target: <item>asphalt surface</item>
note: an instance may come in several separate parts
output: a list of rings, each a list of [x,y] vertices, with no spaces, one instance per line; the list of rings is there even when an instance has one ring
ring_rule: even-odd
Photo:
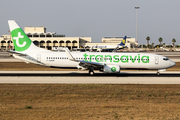
[[[180,72],[170,71],[163,72],[158,76],[157,76],[155,71],[135,71],[131,71],[123,72],[119,74],[105,74],[98,72],[93,76],[91,76],[86,72],[88,71],[0,71],[0,84],[40,84],[89,84],[180,84]]]
[[[161,73],[159,74],[161,75],[157,75],[156,72],[148,72],[144,73],[140,72],[135,73],[123,72],[119,74],[108,74],[100,73],[96,73],[92,76],[87,73],[76,72],[64,73],[35,73],[37,72],[31,73],[18,73],[16,70],[16,73],[0,73],[0,77],[5,76],[9,76],[7,77],[11,76],[14,77],[12,76],[21,77],[43,77],[41,76],[46,77],[180,77],[180,73],[167,72]]]
[[[161,72],[159,76],[156,75],[157,71],[124,71],[119,74],[106,74],[99,72],[95,72],[94,76],[90,76],[87,71],[0,71],[0,83],[3,84],[19,83],[22,84],[26,83],[28,84],[39,83],[52,84],[50,83],[56,84],[54,83],[63,84],[180,84],[180,72],[175,71],[171,71]],[[153,53],[163,55],[167,57],[175,62],[180,62],[180,52],[151,52]],[[0,62],[23,62],[20,60],[16,59],[9,55],[9,53],[5,52],[0,52]]]
[[[180,71],[168,71],[160,72],[160,75],[157,75],[157,71],[122,71],[121,73],[117,74],[111,74],[105,73],[107,74],[97,71],[95,71],[95,74],[93,76],[88,74],[88,71],[83,71],[79,70],[81,71],[0,71],[0,77],[5,76],[9,76],[26,77],[58,77],[180,77]]]

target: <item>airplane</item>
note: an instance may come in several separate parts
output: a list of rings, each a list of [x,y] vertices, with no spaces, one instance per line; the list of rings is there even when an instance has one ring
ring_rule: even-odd
[[[56,52],[44,49],[44,48],[37,47],[29,38],[14,20],[8,20],[9,27],[10,29],[11,35],[15,49],[15,51],[10,51],[13,55],[15,58],[20,59],[27,63],[32,63],[44,66],[55,68],[72,68],[84,70],[89,70],[89,75],[94,75],[94,70],[98,70],[104,73],[115,73],[119,74],[121,69],[147,70],[158,70],[157,74],[159,75],[159,71],[172,67],[176,64],[175,63],[167,58],[167,57],[161,55],[146,53],[132,53],[128,52],[128,53],[124,52],[118,53],[112,52],[114,53],[108,52],[70,52],[68,48],[64,48],[65,52]]]
[[[127,48],[127,46],[125,46],[127,36],[126,35],[123,39],[123,40],[120,44],[116,45],[108,45],[104,46],[104,45],[93,46],[90,48],[91,50],[102,51],[111,51],[119,49]]]
[[[161,49],[165,51],[169,51],[169,50],[163,47],[160,47]]]

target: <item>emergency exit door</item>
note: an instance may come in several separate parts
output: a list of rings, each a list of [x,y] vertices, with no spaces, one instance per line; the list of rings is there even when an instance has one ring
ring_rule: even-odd
[[[40,63],[41,59],[41,55],[39,53],[37,56],[37,61],[39,61]]]

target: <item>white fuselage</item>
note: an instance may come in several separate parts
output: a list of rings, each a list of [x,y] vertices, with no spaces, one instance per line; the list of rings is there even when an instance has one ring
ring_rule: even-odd
[[[175,65],[175,63],[166,57],[160,55],[147,53],[134,53],[124,52],[120,53],[100,52],[71,52],[72,56],[77,60],[93,62],[106,64],[107,65],[118,65],[122,68],[120,69],[138,69],[136,70],[144,69],[155,70],[166,69],[171,67]],[[19,56],[18,54],[14,54],[14,58],[15,57],[22,60],[26,62],[31,62],[31,60],[29,60],[29,56],[32,58],[40,62],[41,64],[42,62],[44,66],[54,67],[65,68],[77,68],[79,64],[79,62],[74,62],[76,61],[69,60],[67,54],[64,52],[57,52],[47,51],[45,52],[41,52],[37,53],[31,52],[33,53],[28,53],[28,56],[24,57]],[[33,62],[33,63],[38,64],[40,63]]]
[[[65,52],[55,52],[46,50],[42,48],[40,48],[35,45],[18,25],[14,20],[9,20],[8,22],[15,49],[15,51],[10,51],[14,53],[13,56],[26,62],[27,63],[32,63],[50,67],[69,68],[87,69],[89,70],[89,74],[93,75],[94,74],[93,70],[96,69],[105,73],[120,73],[120,69],[152,69],[157,70],[169,68],[175,65],[175,63],[166,57],[160,55],[144,53],[129,53],[123,52],[119,53],[101,52],[70,52],[68,48],[64,48]],[[122,45],[124,45],[125,44],[126,36],[125,36],[122,43],[121,43],[116,46],[114,46],[114,49],[121,46],[126,47]]]
[[[104,46],[98,45],[100,46],[92,46],[91,49],[99,49],[97,50],[106,49],[114,49],[118,48],[118,49],[126,47],[124,46],[118,45],[114,45],[108,46],[110,45]]]

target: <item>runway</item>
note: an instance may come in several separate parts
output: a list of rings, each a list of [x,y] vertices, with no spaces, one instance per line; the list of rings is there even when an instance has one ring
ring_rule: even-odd
[[[43,77],[41,76],[48,77],[180,77],[180,71],[171,71],[161,72],[159,76],[156,75],[157,71],[126,71],[122,72],[119,74],[105,74],[101,72],[97,71],[94,72],[96,73],[92,76],[88,74],[88,71],[0,71],[0,77],[6,76],[27,77]]]
[[[119,74],[105,74],[98,72],[93,76],[91,76],[86,72],[88,71],[18,71],[1,71],[0,74],[0,83],[19,83],[23,84],[30,83],[32,84],[36,83],[55,84],[53,83],[62,84],[180,84],[180,72],[173,72],[175,71],[169,72],[163,72],[158,76],[156,75],[156,71],[132,71],[122,72]]]
[[[32,84],[37,83],[45,83],[49,84],[53,83],[62,84],[180,84],[180,72],[174,71],[168,72],[170,71],[162,72],[161,72],[159,76],[156,75],[156,71],[124,71],[119,74],[104,74],[100,72],[95,72],[95,76],[90,76],[87,71],[0,71],[0,83],[19,83],[24,84],[28,83]],[[175,62],[180,62],[180,52],[154,52],[152,53],[159,54],[160,54],[168,57]],[[5,52],[0,52],[0,62],[23,62],[20,60],[16,59],[9,55],[9,53]]]

